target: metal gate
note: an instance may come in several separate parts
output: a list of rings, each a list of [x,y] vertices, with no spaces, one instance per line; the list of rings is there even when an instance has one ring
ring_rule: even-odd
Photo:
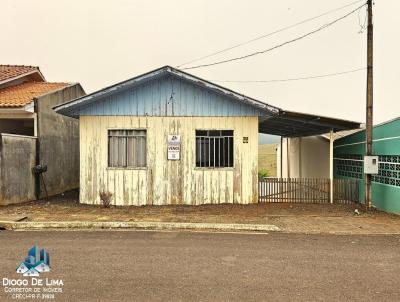
[[[360,180],[358,179],[334,179],[333,182],[333,198],[334,202],[339,203],[360,202]]]
[[[293,178],[266,178],[259,181],[259,202],[277,202],[300,203],[330,203],[330,179]],[[334,180],[334,192],[333,196],[336,203],[340,203],[359,202],[359,181],[351,179],[341,179],[339,180]]]

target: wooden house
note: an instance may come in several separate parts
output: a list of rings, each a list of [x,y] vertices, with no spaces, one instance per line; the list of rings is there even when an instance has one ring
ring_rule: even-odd
[[[258,202],[258,132],[285,135],[300,135],[326,132],[331,127],[337,129],[355,126],[353,124],[334,126],[315,122],[315,116],[297,116],[291,120],[289,114],[278,108],[235,92],[174,68],[166,66],[55,107],[56,112],[80,119],[80,203],[100,204],[99,191],[106,191],[113,194],[112,203],[116,205],[156,205],[179,204],[196,205],[214,203],[235,203],[246,204]],[[310,122],[305,126],[305,120]]]

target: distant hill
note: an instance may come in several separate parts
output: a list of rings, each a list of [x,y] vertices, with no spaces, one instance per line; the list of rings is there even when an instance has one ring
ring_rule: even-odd
[[[271,135],[265,134],[259,134],[259,145],[270,144],[275,144],[280,142],[280,136]]]

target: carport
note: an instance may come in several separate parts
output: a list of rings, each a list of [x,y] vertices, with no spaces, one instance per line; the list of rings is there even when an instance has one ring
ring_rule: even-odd
[[[290,179],[276,178],[261,180],[259,184],[259,200],[263,202],[303,202],[332,203],[336,200],[341,202],[358,201],[358,180],[333,180],[333,146],[334,138],[333,134],[336,132],[360,128],[360,123],[341,119],[337,119],[318,115],[307,114],[291,111],[280,110],[277,114],[259,118],[259,133],[281,136],[281,147],[283,138],[290,138],[314,136],[321,135],[329,133],[329,179],[316,179],[298,178]],[[280,169],[282,172],[282,146],[280,149]]]

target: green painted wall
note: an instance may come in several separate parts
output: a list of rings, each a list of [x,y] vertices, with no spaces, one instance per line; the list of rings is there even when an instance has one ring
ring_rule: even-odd
[[[373,130],[373,154],[379,156],[379,174],[373,176],[372,183],[372,195],[373,205],[382,210],[400,214],[400,118],[375,126]],[[365,181],[363,173],[363,163],[362,159],[365,154],[365,131],[361,131],[351,135],[337,140],[334,144],[334,178],[357,178],[362,179],[360,186],[360,201],[364,202],[364,185]]]

